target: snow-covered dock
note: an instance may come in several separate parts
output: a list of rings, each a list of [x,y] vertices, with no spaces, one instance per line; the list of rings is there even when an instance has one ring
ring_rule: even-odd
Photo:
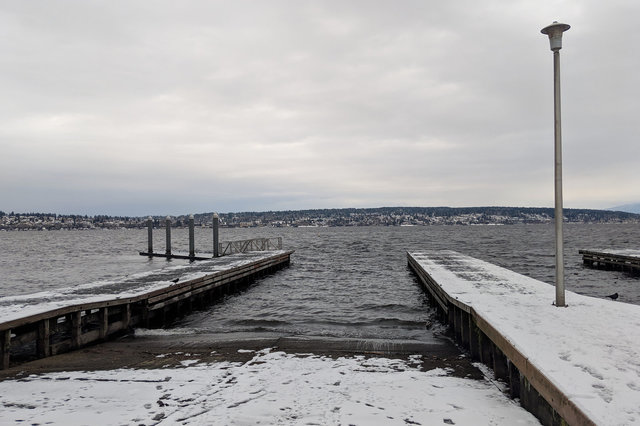
[[[408,263],[437,303],[455,331],[456,339],[471,352],[472,357],[492,367],[496,376],[505,380],[510,388],[511,396],[519,398],[522,405],[538,417],[543,424],[561,424],[562,420],[571,425],[616,425],[640,423],[640,306],[589,297],[566,292],[567,308],[554,307],[555,291],[553,286],[500,267],[452,251],[408,252]]]
[[[227,256],[191,264],[169,267],[156,271],[134,275],[115,282],[99,282],[51,292],[45,292],[22,296],[0,298],[0,369],[8,368],[11,362],[40,358],[75,349],[90,343],[118,335],[133,327],[160,327],[195,308],[205,306],[227,292],[260,276],[288,265],[292,251],[277,250],[268,252],[256,252]]]
[[[640,272],[640,250],[632,250],[628,249],[622,250],[605,249],[601,250],[579,250],[579,254],[582,255],[584,264],[593,267],[612,269],[619,269],[637,272]]]

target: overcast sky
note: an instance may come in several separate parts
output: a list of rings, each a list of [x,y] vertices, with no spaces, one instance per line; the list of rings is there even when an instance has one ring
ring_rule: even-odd
[[[0,211],[135,215],[347,207],[409,206],[553,206],[553,60],[547,39],[539,30],[555,20],[570,24],[561,53],[565,207],[602,208],[640,201],[639,143],[640,111],[640,2],[615,0],[519,1],[166,1],[0,1]]]

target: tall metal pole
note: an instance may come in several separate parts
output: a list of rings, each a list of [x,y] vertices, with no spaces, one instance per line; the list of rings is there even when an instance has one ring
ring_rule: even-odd
[[[562,181],[562,147],[561,124],[560,67],[560,61],[559,50],[553,51],[554,65],[554,142],[555,152],[554,157],[555,167],[554,171],[555,191],[555,245],[556,251],[555,255],[556,261],[556,306],[561,307],[565,306],[564,268],[563,251],[563,204]]]
[[[555,243],[556,275],[556,298],[555,305],[559,307],[566,306],[565,299],[564,276],[563,245],[563,231],[562,227],[563,217],[562,170],[562,149],[561,126],[561,107],[560,84],[560,60],[559,51],[562,47],[562,34],[570,28],[570,25],[559,23],[555,20],[552,24],[542,29],[541,32],[549,36],[550,43],[550,47],[553,52],[554,70],[554,153],[555,209],[554,213],[555,219]]]

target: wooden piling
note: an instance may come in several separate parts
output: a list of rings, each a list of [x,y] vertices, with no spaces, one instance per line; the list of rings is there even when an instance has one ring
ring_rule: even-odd
[[[38,357],[45,357],[50,356],[51,351],[50,348],[50,318],[45,318],[40,320],[38,324],[37,349],[36,348]]]
[[[492,346],[493,370],[496,378],[508,382],[509,378],[508,362],[507,358],[501,350],[494,344]]]
[[[76,348],[80,347],[81,343],[80,339],[82,334],[81,327],[82,323],[81,319],[82,317],[82,311],[77,311],[69,314],[70,319],[69,324],[70,322],[71,334],[71,347]]]
[[[7,329],[0,332],[0,367],[3,369],[8,369],[10,360],[11,336],[11,329]]]
[[[477,326],[473,320],[472,316],[469,314],[469,349],[471,356],[474,361],[481,361],[481,354],[482,334],[481,330]]]
[[[122,308],[122,329],[126,330],[129,328],[131,321],[131,305],[129,304],[124,304]]]
[[[150,215],[147,220],[148,240],[148,253],[153,253],[153,220]]]
[[[108,334],[108,330],[109,322],[108,323],[109,307],[101,307],[99,310],[99,338],[102,340],[106,338]]]
[[[493,354],[491,346],[492,344],[491,340],[481,331],[480,348],[480,355],[482,363],[488,366],[493,366]]]
[[[195,247],[194,226],[194,218],[193,214],[189,216],[189,257],[191,258],[195,257]]]
[[[509,387],[510,397],[515,399],[520,397],[520,389],[521,375],[517,367],[509,360],[507,360],[508,364],[509,380]]]
[[[217,213],[214,213],[213,216],[212,220],[213,236],[213,257],[219,257],[219,217]]]
[[[169,216],[167,216],[165,220],[166,236],[166,248],[165,252],[167,256],[171,256],[171,220]]]
[[[470,335],[469,314],[464,311],[465,310],[460,309],[460,316],[461,338],[461,342],[463,346],[468,349],[469,347],[471,338]]]

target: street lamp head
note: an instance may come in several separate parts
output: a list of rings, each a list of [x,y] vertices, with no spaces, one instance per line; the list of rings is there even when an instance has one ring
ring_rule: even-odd
[[[555,21],[551,24],[541,30],[541,33],[549,36],[550,43],[550,47],[552,51],[559,51],[562,47],[562,33],[570,28],[570,25]]]

